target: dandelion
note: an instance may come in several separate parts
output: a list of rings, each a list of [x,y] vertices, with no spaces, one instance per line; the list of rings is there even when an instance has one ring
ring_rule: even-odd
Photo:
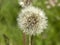
[[[49,10],[51,7],[56,7],[54,6],[59,5],[58,2],[58,0],[48,0],[46,1],[45,2],[46,6]]]
[[[32,6],[31,4],[32,0],[23,0],[18,3],[23,7],[24,7],[21,11],[21,13],[19,13],[17,20],[18,25],[21,30],[22,31],[26,34],[29,35],[29,45],[34,45],[32,44],[33,40],[32,42],[32,37],[35,35],[41,34],[47,27],[47,20],[48,22],[46,15],[45,17],[45,12],[42,10],[38,8]]]
[[[47,17],[45,15],[44,11],[40,9],[36,8],[32,6],[29,6],[23,9],[22,10],[20,14],[19,12],[19,15],[17,19],[18,24],[19,28],[21,28],[22,31],[28,35],[36,35],[37,33],[37,35],[42,33],[44,30],[45,28],[46,30],[47,24]]]
[[[19,1],[19,5],[23,6],[21,7],[26,7],[30,5],[31,5],[32,0],[19,0],[18,3]]]
[[[54,7],[58,1],[59,0],[49,0],[49,4]]]

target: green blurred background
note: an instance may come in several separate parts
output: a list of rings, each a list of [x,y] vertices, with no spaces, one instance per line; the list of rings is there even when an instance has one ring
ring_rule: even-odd
[[[22,8],[18,3],[18,0],[0,0],[0,45],[23,45],[23,34],[21,30],[20,32],[20,28],[19,30],[17,23],[17,19],[16,21],[18,14],[18,12],[20,12]],[[45,3],[44,5],[45,0],[37,0],[33,2],[33,5],[42,9],[45,11],[46,15],[48,18],[48,27],[43,33],[39,35],[34,37],[33,39],[34,43],[34,45],[60,45],[60,6],[59,8],[56,4],[56,6],[49,9],[47,9]],[[27,44],[25,45],[28,45],[28,36],[26,36],[27,38]],[[60,3],[60,0],[58,0],[59,1]]]

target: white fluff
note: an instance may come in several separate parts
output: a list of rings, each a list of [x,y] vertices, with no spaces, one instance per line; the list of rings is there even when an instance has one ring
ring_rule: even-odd
[[[29,6],[27,7],[23,9],[22,9],[21,13],[19,13],[17,20],[18,25],[20,29],[24,32],[29,35],[35,35],[42,34],[40,33],[44,31],[45,28],[46,30],[47,25],[47,21],[48,23],[47,18],[45,15],[45,12],[43,10],[36,8],[32,6]],[[34,15],[33,16],[33,14],[34,14]],[[34,18],[33,19],[33,17],[34,17]],[[35,20],[34,21],[34,19],[35,19]],[[31,22],[28,22],[29,21]],[[34,22],[35,22],[35,23],[34,24]],[[37,22],[37,23],[36,24],[36,22]],[[28,27],[28,28],[27,29],[27,27]]]

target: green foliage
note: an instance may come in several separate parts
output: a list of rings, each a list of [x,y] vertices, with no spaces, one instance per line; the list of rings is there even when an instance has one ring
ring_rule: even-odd
[[[23,45],[23,43],[22,40],[24,39],[22,37],[23,37],[22,33],[18,27],[18,25],[17,25],[17,20],[16,21],[19,11],[21,11],[22,8],[19,6],[19,4],[18,4],[18,0],[0,0],[0,45],[7,45],[5,44],[5,40],[3,35],[6,35],[9,38],[10,45]],[[51,8],[51,9],[47,9],[46,6],[44,3],[45,0],[36,0],[33,4],[36,7],[42,8],[45,12],[47,17],[48,17],[48,27],[45,32],[43,33],[43,35],[41,34],[41,35],[37,36],[34,37],[34,42],[35,42],[35,45],[60,45],[60,7],[58,7],[56,6]],[[45,34],[46,35],[45,38],[43,38]],[[28,36],[27,36],[28,37]],[[27,39],[28,39],[28,38]]]

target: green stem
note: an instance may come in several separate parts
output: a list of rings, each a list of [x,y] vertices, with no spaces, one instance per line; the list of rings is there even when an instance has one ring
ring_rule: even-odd
[[[31,36],[29,36],[29,45],[31,45]]]
[[[34,45],[33,39],[33,35],[30,35],[29,38],[29,45]]]

